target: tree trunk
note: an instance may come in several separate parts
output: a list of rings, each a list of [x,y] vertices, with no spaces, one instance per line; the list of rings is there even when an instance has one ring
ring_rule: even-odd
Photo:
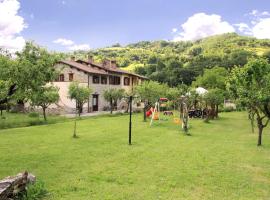
[[[47,121],[46,113],[46,109],[47,108],[43,107],[42,106],[43,112],[44,121]]]
[[[126,113],[128,113],[130,105],[130,102],[128,100],[127,106]]]
[[[80,107],[78,108],[78,112],[79,118],[81,116],[81,112],[82,108]]]
[[[3,110],[1,108],[1,118],[3,115]]]
[[[258,131],[258,141],[257,146],[261,146],[262,144],[262,135],[264,126],[263,125],[262,118],[258,117],[257,119]]]
[[[144,105],[143,113],[144,115],[144,122],[146,122],[146,105],[147,107],[146,102],[145,100]]]
[[[262,136],[263,128],[261,127],[259,127],[258,139],[258,143],[257,146],[261,146],[262,144]]]
[[[209,110],[208,108],[205,108],[206,116],[205,115],[204,121],[208,123],[209,121],[210,116],[208,115],[210,115]]]
[[[220,117],[218,116],[219,110],[219,105],[216,105],[216,118]]]
[[[254,116],[252,116],[251,120],[250,118],[251,124],[252,133],[254,133]]]
[[[210,119],[212,119],[213,120],[216,114],[215,113],[215,105],[211,105],[210,114]]]
[[[77,112],[76,110],[75,116],[74,127],[73,138],[76,138],[77,136],[76,132],[77,132],[76,128],[77,130]],[[78,110],[78,112],[79,112],[79,111]]]
[[[110,112],[112,115],[113,111],[113,101],[111,97],[110,102]]]

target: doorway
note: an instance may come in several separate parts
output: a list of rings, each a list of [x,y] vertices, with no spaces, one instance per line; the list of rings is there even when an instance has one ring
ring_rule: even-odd
[[[93,94],[92,105],[93,112],[94,111],[98,111],[98,98],[99,100],[98,96],[100,95],[96,94]]]

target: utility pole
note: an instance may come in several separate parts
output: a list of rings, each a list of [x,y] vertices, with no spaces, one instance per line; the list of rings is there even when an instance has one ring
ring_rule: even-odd
[[[129,111],[129,117],[130,115],[129,122],[129,145],[133,144],[132,143],[132,101],[133,97],[131,95],[129,98],[129,108],[130,106]]]

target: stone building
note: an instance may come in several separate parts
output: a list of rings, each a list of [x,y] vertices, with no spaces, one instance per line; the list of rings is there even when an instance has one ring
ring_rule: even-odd
[[[68,97],[68,90],[69,86],[72,81],[78,81],[82,86],[90,87],[93,91],[89,98],[87,103],[84,105],[83,112],[86,113],[108,110],[110,104],[104,100],[103,94],[105,90],[112,88],[123,89],[126,91],[132,91],[136,85],[140,84],[144,80],[147,78],[141,76],[118,68],[116,61],[112,60],[106,60],[102,63],[95,63],[90,56],[87,61],[83,60],[77,60],[76,61],[74,57],[69,60],[63,60],[57,63],[55,67],[59,72],[59,76],[57,80],[51,84],[58,87],[59,91],[60,99],[56,106],[51,107],[54,112],[59,113],[74,113],[75,109],[75,101],[71,101]],[[118,102],[118,108],[120,109],[125,107],[123,100],[122,102]]]

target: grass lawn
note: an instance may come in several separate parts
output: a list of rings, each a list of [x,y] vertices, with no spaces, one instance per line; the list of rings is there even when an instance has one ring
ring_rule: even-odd
[[[159,199],[170,200],[220,200],[224,199],[233,200],[263,200],[270,199],[270,136],[268,128],[263,136],[263,146],[258,148],[256,144],[257,140],[257,134],[251,134],[247,113],[222,113],[220,119],[207,124],[199,120],[191,120],[191,136],[185,136],[173,122],[164,122],[149,128],[149,123],[142,123],[142,113],[134,116],[133,146],[127,146],[128,115],[111,117],[106,116],[86,119],[78,121],[78,139],[72,139],[73,121],[48,125],[23,128],[0,130],[0,178],[20,172],[26,169],[34,174],[45,182],[47,188],[51,194],[47,199],[68,200],[88,200],[92,199],[105,200],[109,199],[116,200],[155,200]]]
[[[3,111],[3,117],[0,116],[0,129],[14,128],[19,127],[24,127],[38,125],[47,124],[51,124],[53,123],[66,121],[68,120],[64,117],[53,115],[55,116],[47,116],[47,121],[45,122],[43,118],[43,115],[41,114],[38,116],[34,117],[30,117],[30,115],[29,114],[21,113],[11,113]]]

